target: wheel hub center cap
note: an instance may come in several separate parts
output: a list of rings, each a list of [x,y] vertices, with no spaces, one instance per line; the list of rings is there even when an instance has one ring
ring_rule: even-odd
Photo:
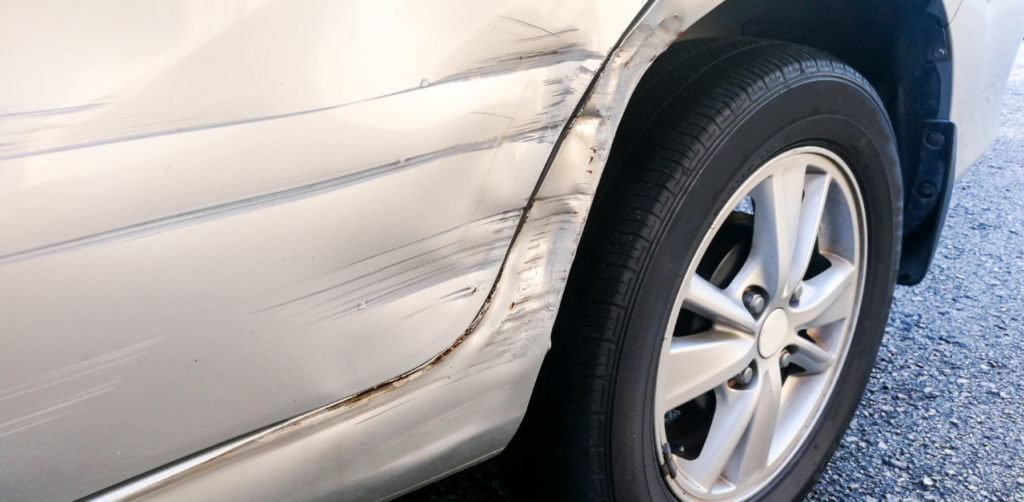
[[[762,358],[768,358],[777,353],[781,347],[784,341],[789,328],[788,317],[784,310],[780,308],[771,312],[766,319],[760,330],[758,337],[758,350]]]

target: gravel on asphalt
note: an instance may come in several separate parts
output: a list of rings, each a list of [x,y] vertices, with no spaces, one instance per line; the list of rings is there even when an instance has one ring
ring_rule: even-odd
[[[1001,137],[956,186],[936,256],[927,278],[918,286],[897,288],[884,341],[870,382],[849,431],[807,502],[854,501],[960,501],[967,500],[1024,501],[1024,287],[1024,51],[1019,52],[1004,96]]]
[[[1024,51],[1020,52],[1014,65],[1003,103],[1001,137],[956,185],[936,257],[927,278],[918,286],[897,288],[885,336],[872,377],[851,426],[807,502],[862,501],[866,502],[957,501],[973,500],[1024,501],[1024,261]],[[402,497],[400,502],[511,501],[491,460]]]

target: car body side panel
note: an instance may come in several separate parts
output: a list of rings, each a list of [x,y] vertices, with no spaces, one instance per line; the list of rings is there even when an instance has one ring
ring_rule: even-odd
[[[481,317],[447,349],[420,368],[365,391],[185,459],[91,497],[89,501],[276,500],[375,500],[391,498],[500,451],[509,442],[524,414],[540,365],[549,347],[551,331],[572,259],[619,121],[629,97],[646,68],[687,27],[717,5],[720,0],[655,2],[619,45],[602,70],[584,107],[566,130],[515,240],[496,286]]]
[[[167,0],[139,6],[94,3],[77,11],[58,1],[3,8],[0,33],[1,66],[25,71],[0,85],[0,306],[8,349],[0,358],[0,448],[23,458],[0,469],[0,483],[8,500],[67,499],[111,484],[247,431],[256,432],[139,478],[97,499],[224,500],[378,499],[409,490],[395,479],[425,482],[503,449],[525,411],[580,233],[624,104],[645,67],[684,29],[721,2],[717,0],[666,0],[655,4],[610,60],[583,112],[571,125],[534,200],[529,199],[554,141],[596,68],[641,4],[609,1],[541,2],[325,2]],[[495,290],[487,297],[509,242],[514,242]],[[953,114],[971,103],[954,92]]]
[[[1010,70],[1024,34],[1024,3],[1017,0],[962,0],[949,25],[953,58],[953,80],[950,119],[957,127],[956,179],[961,178],[975,161],[986,151],[999,134],[1001,104]]]
[[[0,353],[0,451],[8,452],[0,469],[0,500],[65,500],[81,497],[205,448],[375,386],[428,361],[464,333],[482,308],[556,139],[605,56],[641,5],[603,0],[489,2],[160,0],[138,4],[107,0],[81,5],[59,0],[7,5],[0,12],[0,172],[0,303],[4,348]]]

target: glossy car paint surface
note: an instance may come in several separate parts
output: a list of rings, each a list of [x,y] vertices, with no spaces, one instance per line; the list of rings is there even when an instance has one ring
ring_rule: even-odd
[[[308,500],[343,494],[346,500],[389,497],[501,450],[518,426],[544,353],[568,267],[623,106],[646,65],[686,27],[720,3],[716,0],[655,2],[598,71],[642,4],[589,0],[566,2],[194,2],[175,0],[143,5],[38,3],[2,7],[0,65],[20,70],[0,83],[0,318],[5,319],[5,350],[0,356],[0,450],[20,453],[0,471],[5,500],[60,500],[83,496],[225,441],[289,418],[287,426],[264,428],[216,463],[201,454],[173,484],[146,484],[150,497],[167,499]],[[596,79],[594,93],[568,131],[539,188],[543,168],[585,90]],[[973,102],[954,91],[953,113]],[[986,147],[991,138],[979,133],[971,140]],[[1001,59],[985,67],[998,74]]]
[[[0,355],[0,451],[19,452],[17,463],[5,461],[0,480],[5,500],[64,500],[79,497],[202,449],[361,391],[416,367],[450,345],[477,317],[556,138],[603,58],[640,7],[639,2],[445,2],[217,1],[167,0],[142,4],[43,2],[4,5],[0,17],[0,66],[9,69],[0,85],[0,229],[0,308],[6,350]]]

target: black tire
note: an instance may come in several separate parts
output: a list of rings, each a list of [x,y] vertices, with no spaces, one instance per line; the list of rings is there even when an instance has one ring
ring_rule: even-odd
[[[664,480],[654,441],[651,408],[656,367],[675,292],[714,216],[745,178],[767,159],[797,146],[818,145],[837,153],[847,163],[864,198],[868,243],[863,298],[847,359],[821,417],[792,460],[753,500],[798,501],[812,488],[845,431],[863,393],[882,338],[896,278],[901,235],[902,191],[894,136],[882,103],[867,81],[855,71],[826,53],[792,44],[744,39],[686,41],[671,48],[645,76],[625,116],[576,257],[554,331],[552,348],[545,361],[524,423],[501,459],[508,479],[524,500],[675,501]]]

